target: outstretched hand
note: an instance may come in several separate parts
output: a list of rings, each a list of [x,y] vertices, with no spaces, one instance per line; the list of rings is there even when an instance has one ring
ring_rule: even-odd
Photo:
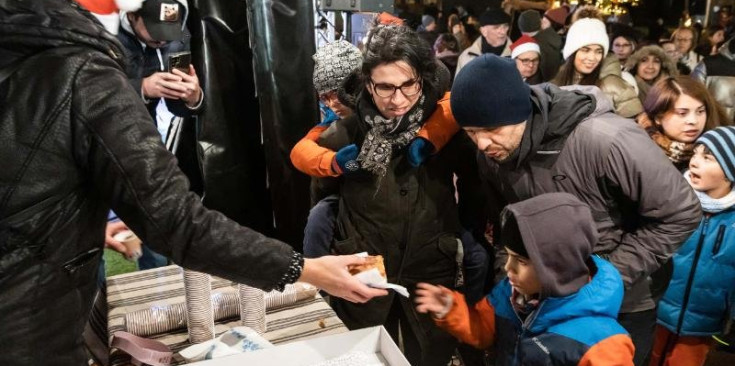
[[[453,304],[452,292],[445,287],[432,285],[427,283],[418,283],[417,285],[415,301],[417,305],[416,308],[419,313],[430,313],[441,319],[449,310]]]
[[[364,303],[375,297],[388,295],[387,290],[368,287],[353,277],[348,271],[349,266],[364,264],[365,258],[352,255],[346,256],[326,256],[318,258],[304,260],[304,267],[299,281],[307,282],[325,291],[331,295],[342,298],[355,303]]]

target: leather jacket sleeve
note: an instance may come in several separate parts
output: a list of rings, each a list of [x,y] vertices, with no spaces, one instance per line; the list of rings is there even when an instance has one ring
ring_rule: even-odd
[[[108,202],[129,227],[156,251],[168,257],[181,266],[195,270],[209,273],[266,290],[274,288],[288,269],[293,249],[284,243],[266,237],[248,228],[240,226],[220,213],[206,209],[199,198],[188,190],[188,181],[178,168],[174,157],[165,149],[145,107],[123,73],[110,58],[100,53],[94,53],[78,70],[70,97],[72,105],[73,125],[72,131],[74,159],[89,178],[90,188],[100,199]]]

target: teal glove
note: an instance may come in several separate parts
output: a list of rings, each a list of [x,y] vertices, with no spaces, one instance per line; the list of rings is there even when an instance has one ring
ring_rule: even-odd
[[[360,170],[360,163],[356,160],[359,154],[359,149],[355,144],[351,144],[340,149],[336,154],[334,159],[332,163],[333,167],[333,170],[338,171],[338,170],[334,168],[335,163],[341,171],[343,175],[347,175],[356,172]]]
[[[434,149],[433,145],[429,141],[425,139],[420,137],[416,137],[409,145],[407,155],[408,160],[411,166],[418,167],[430,156]]]

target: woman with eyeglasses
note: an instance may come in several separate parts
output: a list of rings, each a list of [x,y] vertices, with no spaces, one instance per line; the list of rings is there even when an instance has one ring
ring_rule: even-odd
[[[636,83],[638,87],[638,95],[641,102],[644,102],[651,87],[659,80],[671,76],[678,76],[679,72],[674,61],[670,59],[664,50],[660,46],[650,45],[642,48],[634,53],[628,60],[626,64],[626,70],[634,75]]]
[[[552,83],[560,86],[573,85],[596,85],[612,100],[616,113],[627,118],[631,118],[639,114],[642,110],[642,105],[633,86],[623,80],[619,64],[615,56],[611,55],[606,59],[610,42],[603,22],[595,18],[582,18],[573,23],[567,34],[567,39],[563,51],[565,61]]]
[[[313,82],[318,95],[321,114],[321,121],[306,134],[293,148],[290,155],[293,165],[302,172],[313,177],[311,184],[311,201],[313,206],[310,211],[304,231],[303,253],[306,258],[314,258],[329,255],[339,202],[339,183],[338,178],[342,173],[334,162],[336,152],[318,145],[319,136],[335,121],[348,118],[354,114],[357,95],[363,87],[360,74],[362,63],[362,53],[353,45],[346,41],[340,40],[326,45],[318,49],[313,57],[314,63]],[[457,130],[456,124],[450,119],[435,119],[422,126],[418,133],[419,140],[425,139],[436,151],[440,150]],[[427,147],[409,156],[409,162],[418,166],[429,154]],[[413,145],[418,145],[424,142],[417,142]]]
[[[388,282],[402,285],[412,291],[416,283],[427,281],[456,289],[458,271],[463,259],[458,233],[462,231],[455,195],[454,175],[459,176],[460,203],[483,205],[486,201],[480,197],[469,198],[464,194],[481,194],[477,172],[474,146],[464,132],[456,133],[457,125],[448,134],[446,128],[430,127],[426,122],[432,115],[451,121],[451,111],[436,108],[444,90],[437,86],[437,64],[431,48],[412,30],[406,27],[377,25],[370,31],[365,46],[360,74],[363,85],[357,99],[353,116],[332,122],[315,140],[321,147],[331,150],[333,154],[322,156],[321,163],[326,163],[340,177],[338,210],[331,252],[352,254],[362,252],[383,256]],[[447,365],[456,344],[453,337],[439,329],[427,315],[417,313],[410,299],[392,293],[388,297],[356,307],[336,298],[330,304],[350,330],[382,324],[397,341],[400,331],[406,357],[412,365]],[[428,129],[428,136],[445,135],[452,139],[440,151],[427,139],[421,136],[421,128]]]
[[[680,27],[673,32],[671,39],[677,49],[678,53],[682,55],[679,61],[685,65],[690,71],[694,69],[703,57],[695,52],[695,48],[697,44],[697,32],[693,29],[689,27]]]

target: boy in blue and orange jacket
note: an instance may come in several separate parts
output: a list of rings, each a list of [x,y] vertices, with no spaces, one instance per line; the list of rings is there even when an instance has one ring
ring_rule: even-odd
[[[497,285],[488,296],[470,308],[460,293],[438,286],[422,283],[417,286],[417,311],[431,313],[438,325],[465,343],[484,349],[494,345],[497,365],[617,365],[633,365],[634,348],[631,339],[616,319],[623,298],[623,283],[618,271],[610,263],[591,254],[598,235],[589,207],[568,193],[549,193],[507,206],[502,216],[501,238],[509,255],[505,267],[508,277]]]

